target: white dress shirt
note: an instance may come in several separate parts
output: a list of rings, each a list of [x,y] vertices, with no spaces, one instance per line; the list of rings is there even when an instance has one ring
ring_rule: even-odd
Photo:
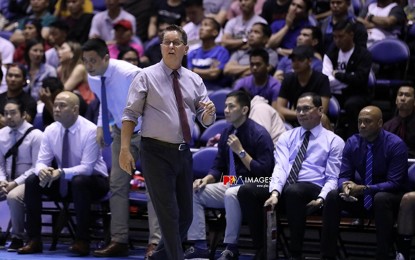
[[[61,168],[62,160],[62,149],[69,153],[69,163],[73,167],[63,168],[65,175],[65,179],[71,180],[73,176],[81,174],[87,175],[96,174],[100,174],[107,177],[108,175],[106,165],[102,157],[100,149],[96,140],[96,125],[79,115],[78,118],[74,124],[69,129],[69,141],[70,147],[62,147],[65,130],[61,123],[57,122],[53,123],[45,129],[44,136],[42,141],[36,166],[35,173],[38,174],[41,169],[49,167],[53,159],[55,158],[60,169]]]
[[[323,188],[318,196],[325,199],[328,192],[337,188],[337,183],[340,170],[343,149],[345,144],[343,140],[331,131],[324,128],[320,124],[309,131],[311,132],[305,157],[298,175],[298,182],[310,182]],[[293,164],[303,141],[304,135],[307,130],[302,127],[298,127],[281,134],[275,146],[275,165],[270,185],[269,192],[276,190],[281,193],[288,177]]]
[[[19,185],[24,183],[27,177],[34,172],[39,150],[41,143],[43,134],[39,129],[34,129],[27,135],[20,146],[19,146],[16,164],[15,182]],[[11,176],[12,156],[5,160],[5,155],[7,152],[15,143],[13,133],[13,129],[7,126],[0,130],[0,181],[8,180]],[[33,126],[29,123],[25,121],[17,130],[16,137],[16,141],[22,137],[28,128]]]
[[[126,105],[130,85],[135,77],[141,69],[125,61],[110,58],[108,67],[103,76],[106,78],[105,82],[108,110],[114,120],[115,125],[121,130],[122,123],[121,120],[124,109]],[[101,100],[101,76],[92,76],[88,75],[88,82],[91,89],[97,96]],[[100,103],[99,115],[97,125],[102,127],[102,102]],[[140,129],[140,124],[138,124],[135,130],[136,131]]]

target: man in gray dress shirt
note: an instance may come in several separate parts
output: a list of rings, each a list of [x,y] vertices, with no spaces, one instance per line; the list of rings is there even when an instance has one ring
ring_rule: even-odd
[[[162,239],[153,255],[148,259],[183,259],[182,241],[186,239],[187,231],[192,221],[192,156],[188,144],[184,140],[189,139],[188,134],[192,128],[196,115],[204,126],[212,124],[216,118],[214,104],[208,98],[206,88],[200,76],[182,67],[181,63],[188,50],[186,33],[179,26],[171,25],[163,32],[161,45],[162,59],[159,63],[144,69],[136,76],[131,85],[126,106],[124,110],[121,137],[120,167],[129,173],[136,165],[130,151],[130,140],[139,116],[142,116],[142,138],[140,148],[140,158],[148,189],[159,221],[162,234]],[[176,93],[176,97],[172,85],[176,82]],[[183,114],[180,118],[180,110]]]

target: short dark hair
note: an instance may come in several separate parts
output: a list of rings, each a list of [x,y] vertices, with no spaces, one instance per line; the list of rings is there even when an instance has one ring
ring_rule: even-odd
[[[182,29],[183,28],[177,25],[173,24],[171,25],[170,25],[162,32],[161,36],[161,40],[163,40],[166,32],[175,31],[179,33],[181,35],[182,41],[185,44],[183,45],[187,45],[187,36],[186,32]]]
[[[49,25],[49,27],[53,27],[58,29],[67,33],[70,31],[69,25],[63,20],[60,19],[56,20]],[[64,0],[63,2],[65,2]]]
[[[250,59],[254,56],[258,57],[258,56],[262,58],[266,64],[269,64],[269,55],[267,51],[263,48],[256,48],[251,50],[250,49],[249,55]]]
[[[187,7],[191,7],[195,6],[199,7],[203,7],[203,0],[185,0],[184,3],[185,8]]]
[[[215,30],[217,30],[218,34],[220,33],[221,27],[221,26],[217,20],[211,17],[207,17],[203,18],[203,20],[207,19],[207,20],[211,21]]]
[[[250,111],[251,107],[250,103],[251,101],[250,95],[247,94],[246,91],[238,90],[234,91],[233,91],[227,94],[226,98],[233,97],[235,97],[238,104],[242,106],[241,107],[247,106],[248,107],[248,111],[247,116],[248,118]]]
[[[41,39],[32,39],[27,41],[26,40],[26,45],[24,53],[24,60],[25,60],[28,67],[29,69],[30,67],[30,62],[31,64],[29,53],[31,48],[35,45],[40,44],[43,46],[44,46],[44,41]],[[41,63],[45,63],[46,61],[45,52],[44,52]]]
[[[336,23],[333,27],[333,31],[337,31],[344,30],[348,33],[356,31],[355,30],[355,23],[352,21],[347,20],[343,20]]]
[[[310,97],[312,98],[312,102],[315,107],[321,107],[322,105],[322,101],[321,96],[313,92],[306,92],[302,94],[301,94],[299,98],[298,97],[298,101],[300,98],[306,97]]]
[[[65,88],[64,87],[62,83],[58,78],[54,77],[47,77],[42,80],[42,87],[45,88],[49,88],[50,92],[53,93],[56,91],[61,91]]]
[[[82,47],[82,51],[94,51],[102,58],[109,54],[109,51],[105,41],[99,38],[92,38],[94,39],[90,39],[85,42]]]
[[[4,109],[7,104],[14,104],[18,106],[19,111],[22,116],[25,111],[26,113],[26,107],[24,103],[25,102],[21,102],[17,99],[13,98],[9,99],[7,99],[3,109]]]
[[[301,29],[307,29],[311,30],[312,34],[312,38],[318,40],[319,44],[322,40],[322,32],[320,28],[321,27],[313,26],[306,26]]]
[[[17,63],[11,63],[13,64],[9,64],[7,68],[6,77],[8,73],[10,69],[10,68],[15,67],[19,69],[22,73],[24,82],[23,86],[26,86],[27,84],[27,70],[24,65]]]
[[[42,31],[42,27],[41,20],[36,18],[27,18],[24,22],[24,27],[29,24],[31,24],[35,26],[38,36],[37,34],[37,38],[42,38],[41,31]]]
[[[117,57],[118,60],[122,60],[123,57],[126,53],[131,51],[135,53],[139,59],[140,56],[137,50],[129,46],[125,48],[124,48],[121,50],[120,51]]]
[[[262,29],[263,34],[267,37],[270,38],[272,34],[272,31],[269,25],[265,23],[261,22],[257,22],[253,24],[253,26],[255,25],[259,25]]]

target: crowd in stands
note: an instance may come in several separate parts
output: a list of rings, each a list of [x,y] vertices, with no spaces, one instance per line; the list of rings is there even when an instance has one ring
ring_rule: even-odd
[[[410,241],[415,232],[414,217],[415,193],[405,189],[407,158],[415,158],[415,111],[414,74],[415,38],[413,25],[415,14],[413,1],[375,0],[331,0],[325,1],[293,0],[0,0],[0,188],[0,199],[7,199],[10,207],[13,227],[10,251],[23,250],[19,253],[40,253],[42,246],[37,220],[39,215],[40,191],[32,187],[49,185],[60,176],[72,181],[73,172],[61,173],[62,159],[55,146],[61,147],[64,140],[46,143],[63,124],[74,125],[72,139],[86,146],[81,136],[102,128],[101,82],[121,86],[107,94],[113,136],[120,136],[122,110],[125,105],[129,86],[135,75],[143,68],[157,64],[162,60],[161,45],[187,45],[183,66],[200,76],[209,93],[224,89],[230,90],[225,102],[225,118],[231,125],[208,142],[218,147],[218,155],[208,175],[193,184],[193,220],[187,238],[195,243],[184,255],[189,258],[209,257],[203,208],[208,207],[225,208],[227,220],[224,242],[227,246],[220,259],[238,259],[238,235],[242,218],[246,218],[252,234],[257,259],[263,259],[262,216],[258,215],[264,204],[284,208],[292,235],[289,248],[292,259],[301,259],[305,219],[311,211],[323,214],[322,257],[329,259],[336,257],[336,238],[341,210],[350,210],[359,217],[373,216],[378,227],[376,259],[388,259],[394,220],[398,221],[398,259],[410,259]],[[407,64],[399,67],[395,64],[382,68],[372,61],[371,47],[387,39],[399,39],[411,52]],[[238,176],[273,177],[268,190],[247,185],[229,187],[221,185],[220,178],[233,170]],[[376,85],[370,80],[371,76],[394,75],[405,83],[391,86],[379,97],[392,104],[387,112],[375,106]],[[98,150],[104,146],[104,133],[97,132],[91,140],[101,138],[102,143],[89,147],[100,164],[88,168],[89,174],[100,182],[107,179]],[[15,132],[22,138],[37,118],[41,118],[41,129],[29,133],[24,155],[5,156],[16,141]],[[73,200],[79,206],[77,240],[88,240],[89,235],[83,232],[89,221],[83,211],[87,206],[82,197],[94,198],[86,194]],[[150,258],[161,237],[156,216],[150,200],[151,230],[146,257]],[[181,26],[187,35],[186,42],[162,42],[163,32],[171,24]],[[26,209],[32,225],[27,231],[33,244],[24,249],[23,202],[31,203]],[[308,146],[306,155],[295,176],[291,176],[290,168],[297,162],[297,154],[306,137]],[[86,46],[96,39],[103,40],[109,55]],[[89,244],[75,244],[72,251],[81,255],[89,254]],[[366,165],[374,162],[373,180],[366,182],[367,172]],[[335,118],[329,116],[333,98],[340,105]],[[68,119],[59,118],[55,112],[69,105]],[[110,188],[104,183],[96,188],[98,195],[104,195]],[[81,164],[80,154],[73,154],[70,167]],[[14,171],[9,165],[14,156],[20,161]],[[120,192],[125,195],[128,187],[125,175]],[[120,170],[113,142],[113,163]],[[91,179],[83,179],[77,184],[89,187]],[[118,211],[123,211],[127,203],[121,197]],[[129,239],[123,235],[115,239],[123,245]],[[229,165],[229,152],[235,156],[233,168]],[[40,176],[29,177],[29,170],[40,172]],[[129,253],[127,246],[120,251],[118,257]],[[97,256],[112,256],[111,252],[101,251]],[[357,197],[359,207],[349,207]],[[373,162],[366,160],[370,149]],[[49,160],[55,154],[59,158],[57,162]],[[81,123],[87,130],[78,133]],[[25,198],[24,191],[30,191],[31,197]],[[286,125],[295,128],[286,132]],[[27,187],[21,187],[28,178]],[[372,200],[366,204],[369,194]]]

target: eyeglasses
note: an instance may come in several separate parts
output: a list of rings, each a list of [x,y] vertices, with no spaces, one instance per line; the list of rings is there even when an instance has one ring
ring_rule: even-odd
[[[314,106],[305,106],[301,107],[297,107],[296,109],[296,112],[299,113],[304,112],[302,113],[307,113],[313,109],[314,108],[316,107]]]
[[[170,46],[172,43],[174,47],[178,47],[183,44],[183,42],[178,40],[172,41],[165,40],[161,43],[166,46]]]

